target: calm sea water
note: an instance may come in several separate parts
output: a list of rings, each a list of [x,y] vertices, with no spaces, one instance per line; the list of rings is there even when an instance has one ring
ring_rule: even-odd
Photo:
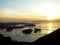
[[[0,28],[0,33],[4,35],[6,37],[11,37],[13,41],[19,41],[28,42],[32,42],[43,36],[51,33],[57,29],[60,28],[60,22],[41,22],[35,25],[38,25],[36,27],[39,28],[41,29],[41,32],[34,33],[34,29],[31,33],[32,34],[27,35],[23,33],[22,34],[22,30],[29,28],[28,29],[31,27],[28,27],[21,29],[14,29],[10,32],[7,32],[6,29],[2,30]],[[32,29],[35,28],[35,27],[33,27],[32,28]]]

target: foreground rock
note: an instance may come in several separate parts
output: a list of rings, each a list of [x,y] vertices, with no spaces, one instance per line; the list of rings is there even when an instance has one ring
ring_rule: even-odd
[[[0,35],[0,45],[28,45],[32,43],[28,42],[22,42],[12,41],[10,37],[4,37],[1,33]]]
[[[50,34],[42,37],[37,40],[34,42],[33,41],[33,45],[60,45],[60,28]]]

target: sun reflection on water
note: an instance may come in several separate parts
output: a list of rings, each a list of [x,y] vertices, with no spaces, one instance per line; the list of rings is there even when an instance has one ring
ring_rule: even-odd
[[[54,32],[53,31],[52,26],[54,25],[51,23],[49,23],[48,26],[48,33]]]

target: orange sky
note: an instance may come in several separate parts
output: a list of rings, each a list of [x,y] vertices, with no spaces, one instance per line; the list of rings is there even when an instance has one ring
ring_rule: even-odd
[[[7,22],[11,21],[9,22],[16,21],[17,22],[18,21],[27,20],[31,20],[29,21],[34,20],[60,20],[60,0],[0,0],[0,22]]]

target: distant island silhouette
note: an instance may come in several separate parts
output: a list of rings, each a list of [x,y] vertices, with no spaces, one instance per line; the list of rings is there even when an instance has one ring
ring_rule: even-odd
[[[36,26],[35,24],[31,23],[0,23],[0,29],[5,29],[9,32],[13,30],[14,29],[25,28],[27,25],[27,27],[31,27]],[[17,26],[15,25],[20,25],[18,24],[25,24],[22,26]]]
[[[31,29],[25,29],[22,31],[24,34],[28,34],[27,35],[32,33],[33,29],[35,30],[34,31],[34,33],[41,32],[41,29],[37,28],[35,28]]]

